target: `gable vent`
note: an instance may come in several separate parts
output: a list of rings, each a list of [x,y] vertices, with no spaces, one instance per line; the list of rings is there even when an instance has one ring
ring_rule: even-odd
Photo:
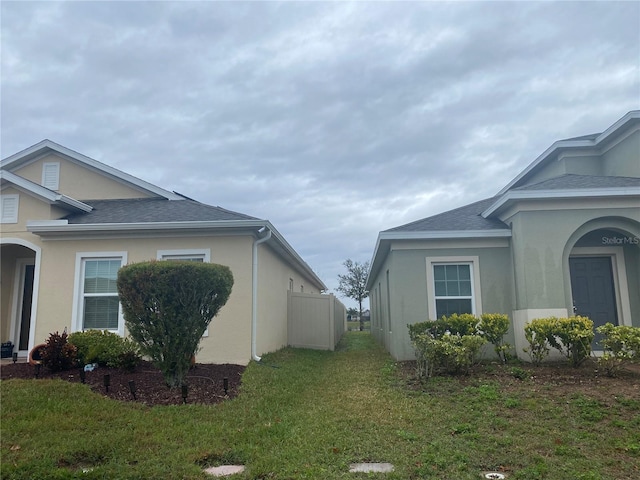
[[[9,195],[0,195],[0,208],[1,214],[0,223],[17,223],[18,219],[18,208],[19,196],[16,194]]]
[[[50,163],[43,163],[42,184],[43,186],[52,190],[58,190],[59,186],[59,178],[60,164],[57,162]]]

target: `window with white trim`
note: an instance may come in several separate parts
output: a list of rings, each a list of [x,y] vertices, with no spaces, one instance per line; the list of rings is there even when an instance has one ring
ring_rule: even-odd
[[[168,261],[188,261],[204,263],[210,263],[210,249],[181,249],[177,250],[157,250],[157,260]],[[208,326],[202,336],[203,337],[208,337]]]
[[[427,277],[427,295],[429,310],[429,318],[433,320],[456,313],[458,314],[469,313],[476,315],[482,315],[480,275],[479,270],[479,256],[444,256],[442,257],[426,257]]]
[[[95,329],[120,331],[120,307],[116,284],[117,280],[117,273],[123,262],[122,257],[104,258],[83,258],[81,267],[82,275],[82,291],[81,330]]]
[[[0,204],[1,218],[0,223],[18,223],[19,194],[4,194],[0,196]]]
[[[157,253],[157,260],[178,261],[189,261],[209,263],[210,261],[210,249],[181,249],[179,250],[159,250]]]
[[[439,318],[453,314],[474,313],[473,303],[473,291],[471,275],[471,264],[434,264],[433,269],[435,300],[436,316]]]
[[[60,162],[43,162],[42,179],[42,185],[47,188],[53,190],[58,190],[59,186],[59,182]]]

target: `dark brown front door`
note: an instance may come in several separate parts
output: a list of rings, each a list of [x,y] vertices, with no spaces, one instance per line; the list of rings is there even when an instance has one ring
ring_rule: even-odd
[[[32,265],[25,265],[24,282],[22,296],[22,302],[20,316],[20,326],[18,346],[18,350],[27,350],[29,340],[33,293],[35,267]]]
[[[618,325],[614,283],[612,271],[611,257],[570,257],[569,261],[571,282],[575,314],[590,318],[594,323],[594,329],[608,322]],[[596,335],[596,341],[600,337]]]

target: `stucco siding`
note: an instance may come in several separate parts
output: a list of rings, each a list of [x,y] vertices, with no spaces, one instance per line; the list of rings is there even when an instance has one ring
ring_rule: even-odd
[[[633,177],[640,177],[640,129],[636,131],[607,151],[604,155],[604,174],[607,175]]]
[[[241,237],[185,237],[146,239],[83,240],[48,243],[42,255],[40,294],[38,300],[39,306],[35,333],[36,343],[43,341],[52,331],[60,331],[65,327],[71,331],[74,303],[79,300],[73,293],[78,287],[76,283],[76,261],[78,252],[98,254],[104,252],[126,252],[128,263],[155,259],[157,250],[211,249],[211,263],[220,263],[230,267],[234,276],[234,286],[228,302],[210,324],[208,337],[203,338],[197,361],[208,362],[247,363],[250,357],[251,303],[251,236]]]
[[[99,173],[66,159],[59,155],[51,154],[14,170],[14,173],[39,185],[42,185],[42,173],[43,163],[52,162],[59,162],[60,166],[59,175],[59,187],[57,191],[78,200],[117,199],[150,197],[147,193],[129,186],[120,181],[109,178],[103,173]]]

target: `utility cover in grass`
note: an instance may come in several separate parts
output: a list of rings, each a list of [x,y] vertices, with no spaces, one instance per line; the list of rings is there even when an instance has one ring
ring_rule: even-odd
[[[240,465],[223,465],[216,467],[211,467],[204,470],[205,473],[218,477],[228,476],[244,472],[245,467]]]
[[[349,473],[389,473],[394,471],[394,466],[389,463],[357,463],[352,465],[351,463]]]

